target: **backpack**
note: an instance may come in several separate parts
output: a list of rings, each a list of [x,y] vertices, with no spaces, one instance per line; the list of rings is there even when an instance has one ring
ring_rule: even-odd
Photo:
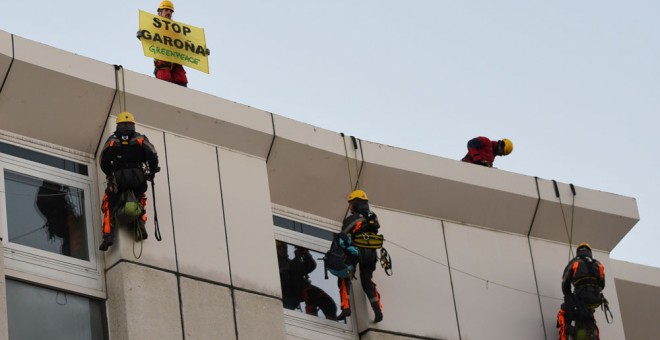
[[[326,252],[323,259],[327,278],[327,271],[330,271],[334,275],[340,278],[346,278],[351,276],[355,265],[357,261],[357,256],[351,254],[346,248],[353,246],[351,238],[346,233],[335,233],[330,249]],[[341,245],[342,242],[345,246],[344,249]]]
[[[144,172],[141,168],[126,168],[114,171],[113,175],[119,190],[122,191],[129,189],[133,189],[138,188],[146,181],[145,177]]]
[[[602,274],[599,262],[590,258],[577,259],[577,265],[574,271],[573,282],[575,287],[574,294],[589,310],[594,310],[601,305],[603,301],[602,288],[598,284]]]

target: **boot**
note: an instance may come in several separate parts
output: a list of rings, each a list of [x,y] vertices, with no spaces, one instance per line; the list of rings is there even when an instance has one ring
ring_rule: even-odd
[[[377,323],[383,320],[383,315],[380,306],[378,302],[372,302],[371,304],[374,311],[375,316],[374,319],[374,323]]]
[[[103,251],[107,251],[108,248],[113,245],[114,241],[114,235],[112,234],[105,234],[107,235],[103,235],[103,241],[101,244],[99,248],[99,250]]]
[[[348,309],[342,309],[341,313],[338,315],[336,319],[339,320],[344,320],[351,315],[351,312],[350,308]]]
[[[140,217],[136,223],[137,225],[135,229],[135,240],[138,241],[146,240],[148,238],[148,234],[145,225],[145,223]]]

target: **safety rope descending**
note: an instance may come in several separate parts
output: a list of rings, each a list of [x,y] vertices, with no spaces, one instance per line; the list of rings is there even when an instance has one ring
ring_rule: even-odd
[[[573,195],[570,231],[569,230],[568,222],[567,222],[563,207],[563,203],[562,203],[557,182],[554,180],[552,180],[555,192],[556,197],[558,198],[561,211],[562,215],[562,219],[568,239],[569,249],[569,261],[574,257],[572,247],[573,225],[575,206],[575,199],[576,193],[575,188],[572,183],[570,185]]]
[[[344,147],[345,151],[345,157],[347,165],[348,174],[349,178],[349,190],[353,190],[353,185],[349,159],[346,145],[345,136],[343,132],[341,133],[340,133]]]
[[[118,100],[119,108],[119,112],[123,112],[127,111],[126,100],[125,79],[124,70],[122,65],[114,65],[115,69],[116,76],[115,77],[115,84],[118,91],[119,96]],[[117,74],[120,69],[121,71],[122,85],[120,90],[119,83],[119,78]],[[123,98],[123,102],[122,104],[122,100]]]
[[[159,243],[162,239],[162,237],[160,232],[159,225],[157,215],[156,204],[155,199],[156,201],[155,188],[155,183],[153,177],[151,177],[150,183],[151,181],[152,195],[154,214],[154,235],[156,239]]]

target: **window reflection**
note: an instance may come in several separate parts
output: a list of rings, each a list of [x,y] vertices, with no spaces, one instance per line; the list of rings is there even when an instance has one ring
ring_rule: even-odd
[[[11,171],[4,170],[9,242],[15,243],[89,261],[89,252],[87,244],[87,234],[85,222],[84,191],[80,189],[22,174]]]
[[[337,306],[339,299],[338,290],[334,287],[335,281],[324,279],[323,254],[303,247],[290,244],[280,241],[276,241],[277,252],[284,308],[300,311],[310,315],[323,316],[327,319],[336,320]]]
[[[13,340],[31,340],[38,339],[61,340],[101,340],[105,339],[103,325],[103,306],[101,302],[72,294],[32,285],[23,282],[11,280],[6,280],[7,302],[7,313],[9,338]]]

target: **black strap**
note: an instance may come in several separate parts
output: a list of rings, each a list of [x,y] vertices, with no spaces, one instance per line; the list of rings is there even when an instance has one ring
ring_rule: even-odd
[[[155,224],[154,235],[156,239],[159,243],[162,239],[162,237],[160,232],[159,225],[157,215],[156,205],[155,184],[153,177],[151,180],[152,195],[153,199],[154,217],[154,226]]]
[[[614,319],[610,309],[609,307],[609,303],[605,297],[603,296],[605,295],[600,295],[602,296],[602,300],[601,309],[604,313],[606,318],[607,323],[610,324],[612,323]],[[609,316],[608,318],[608,314],[609,312]]]

